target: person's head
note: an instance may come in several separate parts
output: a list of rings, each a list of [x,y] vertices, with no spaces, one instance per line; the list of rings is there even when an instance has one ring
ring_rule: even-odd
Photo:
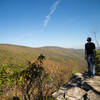
[[[91,42],[92,39],[90,38],[92,37],[88,37],[87,40],[89,42]]]

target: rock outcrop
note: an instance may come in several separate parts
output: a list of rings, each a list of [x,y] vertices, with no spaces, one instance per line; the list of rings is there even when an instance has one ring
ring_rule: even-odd
[[[62,87],[60,87],[60,89],[54,93],[53,92],[52,96],[57,98],[57,100],[100,100],[100,76],[96,76],[92,78],[89,78],[87,74],[88,73],[78,73],[74,75],[68,83],[68,84]]]

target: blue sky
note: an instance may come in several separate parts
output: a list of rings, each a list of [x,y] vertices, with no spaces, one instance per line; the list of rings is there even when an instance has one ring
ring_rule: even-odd
[[[0,0],[0,43],[14,44],[34,47],[51,46],[59,46],[67,48],[84,48],[84,45],[88,36],[92,36],[94,43],[95,41],[93,32],[95,31],[97,35],[97,38],[100,44],[100,0]]]

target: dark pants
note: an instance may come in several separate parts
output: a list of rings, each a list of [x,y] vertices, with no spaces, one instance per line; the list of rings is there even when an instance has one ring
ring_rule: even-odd
[[[95,73],[95,58],[93,54],[89,54],[88,56],[87,54],[87,58],[88,68],[88,73],[89,75],[93,75],[94,77]]]

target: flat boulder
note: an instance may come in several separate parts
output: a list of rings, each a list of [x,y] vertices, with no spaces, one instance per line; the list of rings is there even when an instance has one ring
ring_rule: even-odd
[[[78,87],[73,87],[75,88],[72,88],[67,91],[66,92],[66,98],[69,100],[81,100],[86,93],[84,90]]]
[[[91,90],[87,92],[88,96],[87,94],[87,100],[100,100],[100,95],[96,94],[94,91]]]
[[[100,76],[95,76],[95,77],[88,79],[85,81],[94,91],[100,93]]]

